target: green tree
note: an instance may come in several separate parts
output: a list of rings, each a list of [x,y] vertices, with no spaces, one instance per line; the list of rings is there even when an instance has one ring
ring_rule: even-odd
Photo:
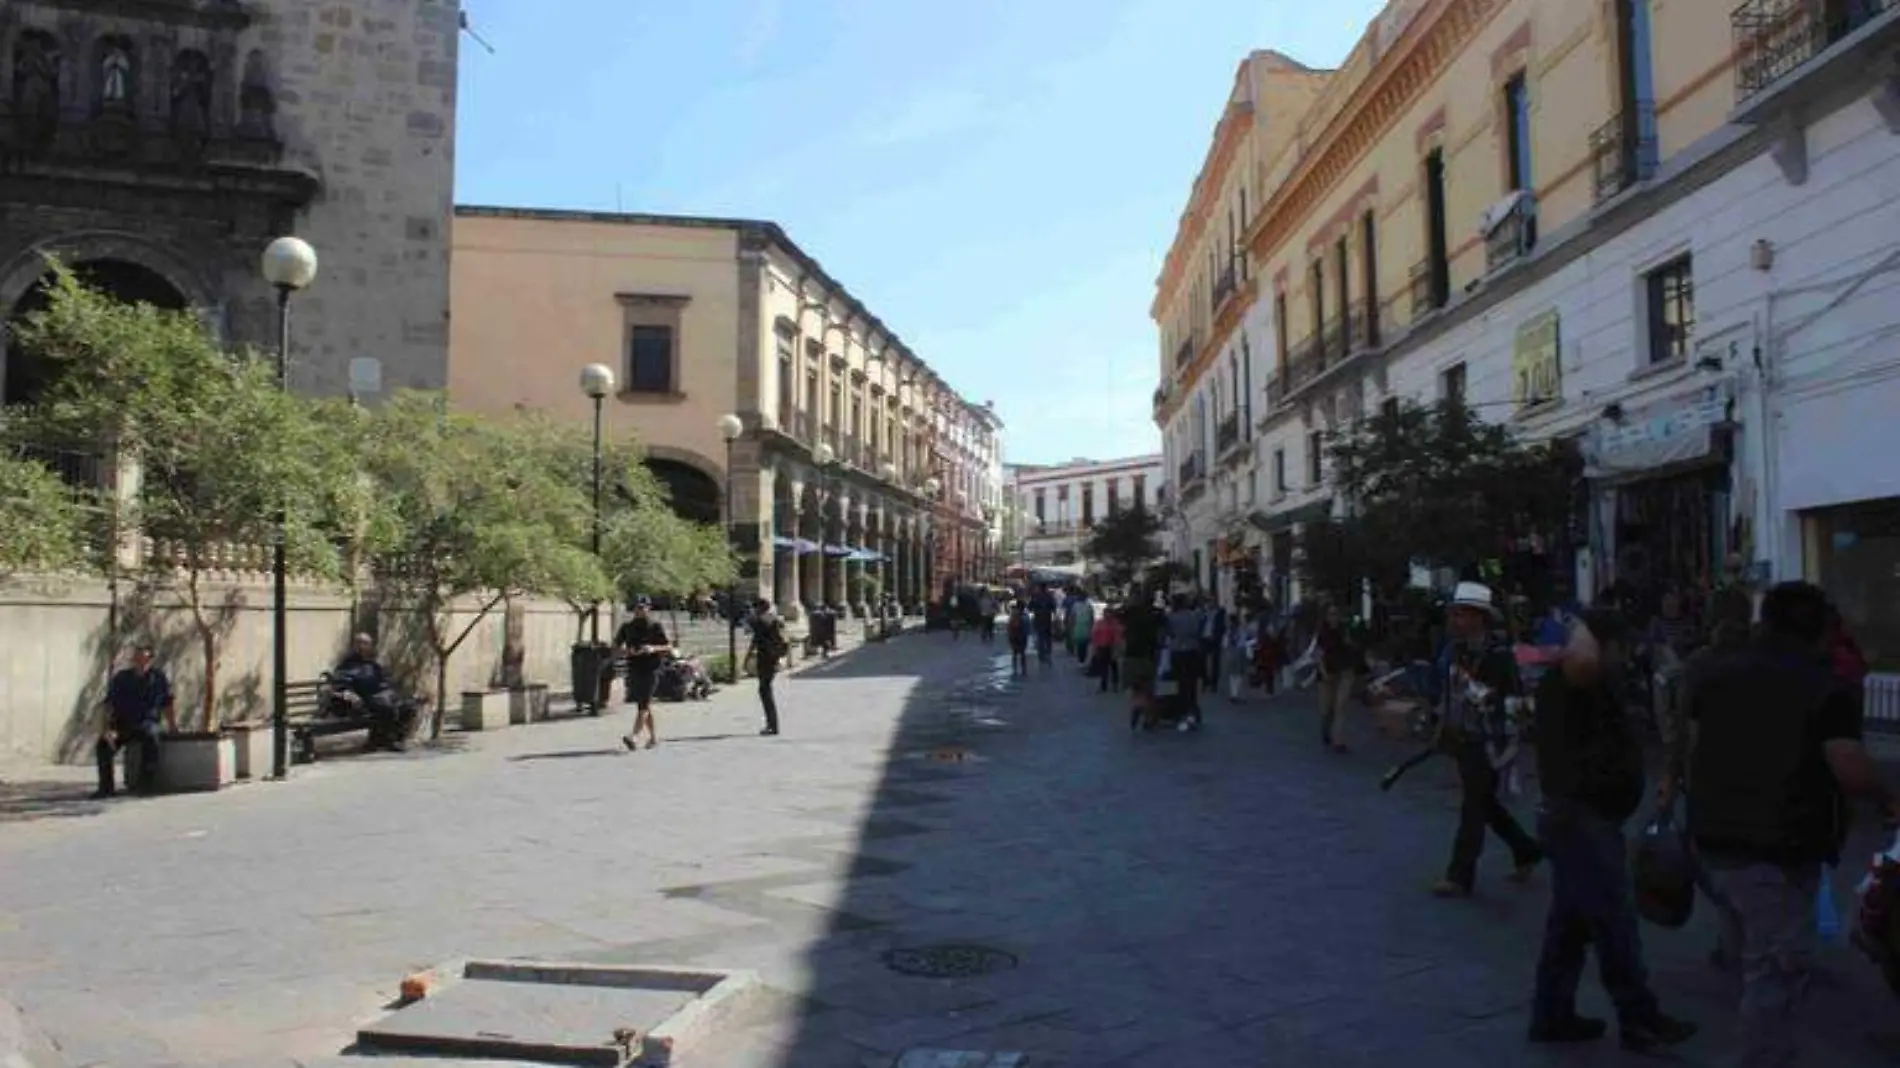
[[[537,431],[449,412],[441,395],[411,392],[394,396],[368,420],[364,464],[374,483],[375,503],[364,526],[370,567],[381,588],[399,596],[419,624],[437,668],[431,735],[440,736],[446,708],[448,661],[493,609],[513,596],[548,595],[583,602],[606,597],[610,587],[596,559],[583,547],[592,519],[590,499],[559,466],[552,464]],[[457,628],[454,609],[472,598],[478,604],[471,618]]]
[[[340,487],[353,480],[346,454],[330,445],[312,404],[277,389],[272,362],[250,353],[226,353],[192,314],[118,302],[81,284],[71,272],[55,264],[47,308],[28,317],[20,339],[56,363],[60,371],[30,421],[41,436],[79,448],[114,442],[121,458],[137,462],[140,489],[121,522],[137,524],[157,545],[147,566],[182,586],[203,660],[202,724],[207,731],[216,727],[221,639],[228,622],[228,605],[211,603],[205,580],[211,572],[228,568],[233,557],[257,561],[276,536],[280,509],[288,563],[299,573],[334,577],[339,562],[328,521]]]
[[[0,455],[0,576],[28,570],[61,570],[80,564],[85,560],[86,513],[74,491],[56,473],[38,461]]]
[[[1106,581],[1112,585],[1125,586],[1162,554],[1160,538],[1163,528],[1161,519],[1138,503],[1130,508],[1116,511],[1095,526],[1084,547],[1086,558],[1101,563]]]

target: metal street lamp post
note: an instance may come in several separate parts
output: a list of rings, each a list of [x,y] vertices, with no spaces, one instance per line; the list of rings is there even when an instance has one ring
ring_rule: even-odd
[[[716,425],[726,447],[725,486],[725,507],[728,543],[735,557],[739,551],[734,503],[735,477],[733,471],[734,445],[745,429],[742,420],[736,415],[729,413],[718,418]],[[736,685],[739,679],[739,663],[737,651],[737,638],[739,618],[738,591],[738,577],[735,571],[728,588],[726,609],[728,617],[728,666],[732,683]]]
[[[829,580],[831,569],[829,546],[827,539],[831,536],[829,509],[835,497],[832,481],[836,470],[837,458],[830,444],[820,443],[814,451],[814,458],[821,472],[819,483],[819,506],[820,604],[829,608]]]
[[[616,383],[614,369],[604,364],[595,363],[584,366],[579,377],[580,390],[592,402],[591,552],[602,565],[604,455],[603,432],[603,407],[605,398],[612,393]],[[600,676],[605,659],[600,649],[600,602],[596,600],[590,603],[588,654],[575,658],[575,703],[597,716],[601,710]]]
[[[272,667],[273,778],[281,780],[288,775],[288,703],[286,509],[280,501],[276,517],[272,551],[273,604],[272,609]],[[261,254],[262,277],[277,290],[278,347],[275,371],[279,391],[288,390],[288,354],[291,336],[291,298],[315,280],[320,262],[312,245],[292,235],[274,239]]]

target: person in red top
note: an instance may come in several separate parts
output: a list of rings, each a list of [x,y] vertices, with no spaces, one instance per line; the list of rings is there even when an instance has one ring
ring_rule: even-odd
[[[1830,605],[1827,619],[1829,653],[1834,672],[1842,681],[1858,687],[1863,685],[1869,672],[1868,662],[1852,636],[1846,630],[1844,620],[1837,608]]]
[[[1120,675],[1118,651],[1122,640],[1122,627],[1119,612],[1112,608],[1104,611],[1101,617],[1096,620],[1090,632],[1091,665],[1099,680],[1098,692],[1120,692]]]

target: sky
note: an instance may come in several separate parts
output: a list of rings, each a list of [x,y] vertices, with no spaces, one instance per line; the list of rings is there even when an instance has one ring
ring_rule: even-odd
[[[463,38],[456,198],[463,203],[771,219],[963,395],[994,402],[1005,424],[1006,460],[1033,463],[1112,458],[1160,450],[1150,411],[1160,345],[1148,312],[1160,266],[1244,54],[1270,46],[1314,67],[1339,63],[1381,5],[1377,0],[463,0],[472,27],[495,51]]]

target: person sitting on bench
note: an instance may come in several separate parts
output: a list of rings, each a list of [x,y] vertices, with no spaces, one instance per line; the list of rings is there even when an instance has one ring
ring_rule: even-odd
[[[134,647],[130,665],[111,676],[105,697],[106,721],[95,749],[99,777],[95,800],[114,796],[114,756],[129,745],[139,746],[138,780],[133,782],[132,769],[128,760],[127,788],[146,795],[156,790],[160,757],[161,717],[166,730],[176,733],[177,727],[172,688],[165,673],[153,666],[154,650],[149,644]]]
[[[369,634],[357,634],[353,639],[351,652],[332,670],[333,695],[336,699],[367,715],[371,721],[366,749],[386,748],[393,752],[402,752],[407,731],[405,704],[389,680],[385,670],[376,657],[374,640]]]

